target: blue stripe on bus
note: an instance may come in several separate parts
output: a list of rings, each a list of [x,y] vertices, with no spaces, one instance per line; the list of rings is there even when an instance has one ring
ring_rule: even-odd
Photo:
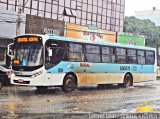
[[[123,73],[127,72],[136,73],[154,73],[154,65],[149,65],[133,64],[119,64],[103,63],[96,63],[74,62],[68,62],[62,61],[62,62],[53,67],[54,68],[48,69],[48,72],[55,73],[73,72],[79,72],[96,73]]]

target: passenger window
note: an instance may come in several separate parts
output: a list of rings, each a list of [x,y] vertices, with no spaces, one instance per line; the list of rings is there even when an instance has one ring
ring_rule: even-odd
[[[48,69],[53,67],[63,60],[65,59],[66,50],[66,46],[67,46],[65,42],[60,41],[56,41],[48,40],[45,45],[45,68]]]
[[[145,52],[141,50],[139,50],[137,51],[138,59],[138,64],[145,64]]]
[[[119,63],[126,63],[126,50],[123,48],[116,48],[116,62]]]
[[[101,62],[100,53],[100,47],[99,46],[91,45],[86,45],[86,61],[89,62]]]
[[[136,56],[136,50],[131,49],[127,49],[127,62],[130,64],[137,64],[137,56],[136,58],[137,54]]]
[[[154,52],[152,51],[146,51],[146,64],[154,64],[155,59]]]
[[[102,62],[106,62],[107,63],[111,62],[110,48],[111,47],[102,47]]]
[[[83,49],[83,45],[81,44],[69,43],[69,49],[68,60],[71,61],[84,61],[84,56]]]

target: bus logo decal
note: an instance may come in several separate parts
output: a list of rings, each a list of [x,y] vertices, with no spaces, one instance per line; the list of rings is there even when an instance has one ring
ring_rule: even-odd
[[[91,64],[89,63],[80,63],[79,67],[80,65],[80,68],[85,68],[83,67],[87,68],[90,68],[91,66]]]

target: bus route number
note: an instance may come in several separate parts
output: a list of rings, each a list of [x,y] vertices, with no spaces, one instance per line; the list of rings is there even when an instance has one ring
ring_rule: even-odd
[[[130,70],[130,66],[120,66],[120,70],[127,71],[125,70]]]

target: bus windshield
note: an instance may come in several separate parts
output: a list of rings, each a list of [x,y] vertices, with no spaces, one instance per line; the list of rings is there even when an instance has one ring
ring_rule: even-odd
[[[43,46],[39,43],[32,43],[28,44],[23,43],[19,44],[16,44],[14,50],[13,66],[31,67],[38,66],[44,65],[43,64]]]

